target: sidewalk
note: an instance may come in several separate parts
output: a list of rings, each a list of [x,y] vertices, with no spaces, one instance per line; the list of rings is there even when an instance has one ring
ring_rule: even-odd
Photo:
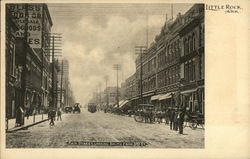
[[[46,114],[37,114],[39,115],[35,115],[35,119],[34,116],[29,116],[28,120],[26,116],[24,119],[24,125],[16,127],[15,124],[16,124],[16,120],[15,118],[13,119],[9,119],[8,122],[8,128],[7,132],[11,132],[16,131],[27,128],[31,126],[35,125],[48,120],[48,115]]]

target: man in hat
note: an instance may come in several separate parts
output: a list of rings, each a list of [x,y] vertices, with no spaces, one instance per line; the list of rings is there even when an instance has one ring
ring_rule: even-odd
[[[172,107],[170,107],[169,112],[170,128],[170,130],[173,130],[173,126],[175,125],[173,125],[174,117],[174,111]]]
[[[178,113],[178,122],[179,134],[183,134],[183,125],[185,112],[184,109],[180,109]]]
[[[176,108],[174,108],[174,109],[173,113],[174,111],[173,116],[173,127],[175,128],[172,128],[176,131],[178,131],[178,112]]]

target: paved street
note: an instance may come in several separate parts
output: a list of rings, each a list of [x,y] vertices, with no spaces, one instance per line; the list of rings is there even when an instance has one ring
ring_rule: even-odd
[[[63,114],[63,121],[56,121],[54,126],[49,126],[49,122],[45,122],[30,128],[29,129],[11,133],[7,133],[6,138],[6,142],[7,148],[29,148],[33,147],[42,148],[59,148],[63,147],[70,148],[76,148],[91,147],[81,144],[74,144],[77,142],[126,142],[137,142],[146,143],[148,144],[142,147],[151,148],[204,148],[204,130],[200,129],[193,130],[189,128],[184,128],[184,135],[180,135],[176,132],[168,129],[170,128],[164,124],[147,124],[135,122],[133,118],[125,116],[120,116],[108,113],[98,112],[92,114],[83,109],[81,114]],[[135,147],[142,148],[141,146],[137,146]],[[90,146],[94,148],[98,146]]]

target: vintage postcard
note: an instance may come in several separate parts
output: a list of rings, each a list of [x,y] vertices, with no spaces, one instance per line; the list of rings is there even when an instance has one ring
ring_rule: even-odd
[[[241,1],[233,3],[220,2],[210,3],[203,1],[155,1],[93,1],[10,1],[4,0],[1,4],[1,158],[14,158],[18,157],[29,158],[39,157],[44,158],[132,158],[183,158],[246,158],[250,156],[247,150],[249,146],[246,141],[249,137],[249,102],[245,95],[250,91],[240,84],[246,84],[249,80],[247,47],[249,43],[249,20],[249,11],[248,2]]]

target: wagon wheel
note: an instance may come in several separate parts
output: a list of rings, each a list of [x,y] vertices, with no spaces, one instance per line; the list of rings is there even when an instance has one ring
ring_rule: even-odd
[[[144,118],[140,115],[135,115],[134,117],[135,121],[139,122],[143,122]]]
[[[197,120],[193,119],[191,122],[191,127],[193,130],[197,128]]]

